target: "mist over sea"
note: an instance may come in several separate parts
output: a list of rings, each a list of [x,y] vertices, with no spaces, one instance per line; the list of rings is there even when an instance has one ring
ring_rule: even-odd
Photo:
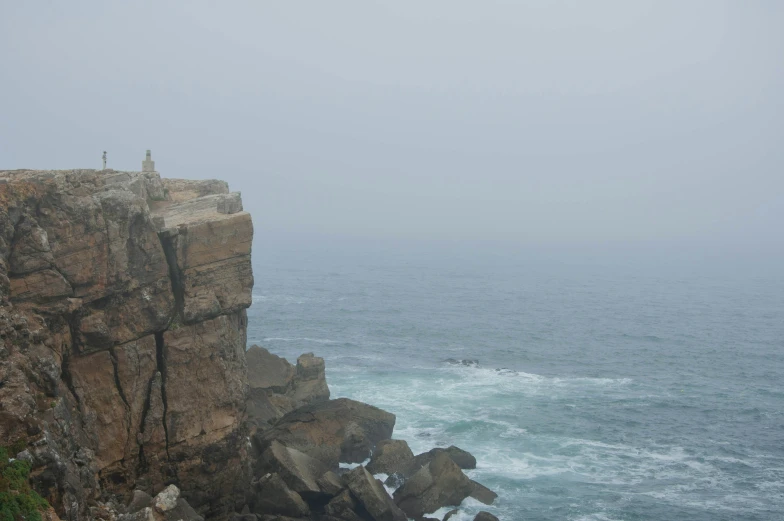
[[[492,510],[501,520],[689,520],[700,521],[781,520],[784,516],[784,283],[781,272],[733,260],[608,252],[605,256],[559,251],[551,254],[480,247],[415,245],[270,242],[256,239],[254,304],[249,311],[248,345],[259,344],[292,361],[309,350],[325,358],[332,397],[350,397],[396,413],[395,437],[407,440],[415,453],[452,443],[475,454],[479,467],[468,474],[500,494],[490,509],[468,499],[458,520],[470,520],[479,509]]]

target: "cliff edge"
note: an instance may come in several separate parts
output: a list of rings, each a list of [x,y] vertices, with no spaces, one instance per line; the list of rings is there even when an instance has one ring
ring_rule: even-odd
[[[48,171],[0,171],[0,441],[20,448],[32,464],[32,481],[61,517],[72,520],[96,517],[97,500],[109,495],[128,499],[135,488],[155,492],[175,482],[188,502],[208,517],[223,516],[242,504],[249,477],[248,443],[244,415],[248,387],[245,357],[247,308],[251,303],[253,280],[250,257],[253,232],[251,216],[242,210],[240,193],[230,193],[226,182],[162,179],[157,172],[129,172],[84,170]]]
[[[29,171],[0,171],[0,472],[0,520],[181,521],[392,521],[419,520],[445,506],[459,506],[467,496],[491,505],[497,495],[462,472],[477,467],[475,458],[457,447],[438,448],[415,456],[405,441],[392,439],[396,415],[346,398],[330,399],[324,360],[309,353],[299,356],[296,366],[256,345],[246,351],[247,315],[253,283],[251,253],[253,226],[238,193],[230,193],[226,182],[162,179],[156,171],[118,172],[109,170]],[[476,519],[496,519],[481,512]],[[4,477],[13,472],[14,484]]]

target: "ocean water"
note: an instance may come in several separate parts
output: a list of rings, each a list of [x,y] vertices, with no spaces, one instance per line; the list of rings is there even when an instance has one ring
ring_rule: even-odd
[[[706,273],[699,265],[676,270],[657,262],[580,263],[579,259],[531,258],[520,252],[509,254],[467,249],[437,250],[370,245],[349,250],[338,245],[265,244],[256,239],[254,304],[249,311],[249,344],[259,344],[292,361],[304,351],[325,357],[332,397],[350,397],[396,413],[395,437],[407,440],[415,453],[452,443],[475,454],[479,467],[468,474],[500,494],[494,506],[487,507],[468,499],[457,521],[470,520],[478,510],[490,510],[502,520],[705,520],[784,520],[784,282],[774,272],[762,275],[740,269]]]

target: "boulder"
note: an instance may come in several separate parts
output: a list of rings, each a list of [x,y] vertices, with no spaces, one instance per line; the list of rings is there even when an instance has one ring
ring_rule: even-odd
[[[499,521],[497,517],[485,511],[481,511],[475,516],[474,521]]]
[[[376,448],[367,467],[368,471],[373,474],[384,473],[390,475],[405,471],[412,463],[414,456],[406,441],[402,440],[383,440],[377,444]]]
[[[254,345],[245,352],[248,366],[249,392],[247,402],[247,422],[252,431],[267,429],[277,420],[298,407],[316,402],[329,400],[329,391],[326,381],[324,360],[310,353],[300,356],[296,368],[283,358],[270,353],[266,349]]]
[[[295,401],[297,407],[317,402],[322,402],[328,400],[330,396],[330,392],[326,381],[325,370],[325,363],[323,358],[314,356],[314,353],[307,353],[300,356],[297,361],[296,374],[294,378],[292,392],[287,394]]]
[[[406,481],[394,494],[394,499],[398,506],[410,517],[418,518],[435,511],[442,507],[452,505],[458,505],[472,492],[473,488],[470,480],[446,453],[438,453],[427,466],[423,467]]]
[[[165,513],[165,521],[204,521],[204,518],[195,511],[182,497],[176,500],[176,505]]]
[[[344,480],[352,494],[363,507],[374,521],[407,521],[406,516],[389,495],[381,482],[375,479],[364,467],[360,465],[344,475]]]
[[[455,446],[451,446],[445,449],[443,448],[434,448],[427,452],[417,455],[415,458],[413,466],[410,470],[411,475],[422,467],[428,464],[434,459],[436,455],[443,453],[447,454],[461,469],[476,469],[476,458],[468,452]]]
[[[481,484],[471,479],[471,484],[473,488],[470,497],[475,499],[486,505],[492,505],[494,501],[497,497],[497,494],[488,488]]]
[[[459,513],[459,509],[454,509],[447,512],[442,521],[447,521],[451,518]]]
[[[254,442],[259,449],[263,449],[273,440],[277,440],[287,446],[296,449],[321,461],[329,468],[336,469],[340,462],[357,463],[367,459],[378,442],[391,437],[395,422],[395,415],[377,408],[360,402],[343,398],[312,404],[296,409],[279,420],[271,430],[254,435]]]
[[[476,460],[474,456],[467,452],[455,446],[451,446],[445,449],[443,448],[434,448],[427,452],[416,455],[407,467],[397,472],[405,479],[416,473],[423,467],[429,464],[439,454],[446,454],[462,469],[472,469],[476,468]]]
[[[432,453],[438,453],[442,451],[446,452],[453,461],[462,469],[476,469],[476,458],[468,452],[455,446],[451,446],[445,449],[436,448],[429,451]]]
[[[317,484],[323,493],[332,497],[337,496],[345,487],[339,476],[331,471],[327,471],[317,480]]]
[[[286,359],[273,354],[263,347],[252,345],[245,353],[248,371],[248,382],[250,390],[262,389],[270,393],[284,394],[290,389],[296,370]]]
[[[180,492],[178,487],[174,485],[169,485],[155,497],[153,503],[156,510],[161,513],[165,513],[175,508]]]
[[[152,506],[153,502],[153,497],[141,490],[136,489],[138,490],[134,490],[131,502],[127,506],[125,511],[129,514],[133,514],[139,511],[144,508]]]
[[[273,441],[262,455],[258,465],[257,474],[268,472],[273,472],[280,476],[290,489],[298,493],[305,499],[318,498],[323,495],[322,490],[317,481],[329,470],[319,461],[295,449],[286,447],[277,441]]]
[[[256,514],[276,514],[295,517],[307,516],[310,512],[308,505],[305,502],[298,494],[290,489],[281,477],[276,474],[267,474],[258,481],[253,502],[253,509]]]
[[[145,507],[133,513],[129,513],[118,516],[118,521],[159,521],[156,516],[152,507]]]
[[[384,482],[385,486],[395,489],[399,488],[405,482],[406,478],[405,474],[400,473],[396,473],[388,476],[388,477]]]
[[[252,434],[257,430],[264,430],[268,429],[280,418],[293,409],[293,407],[281,407],[273,397],[278,398],[280,395],[269,396],[265,389],[259,389],[249,388],[246,404],[246,421]]]
[[[347,489],[333,499],[325,506],[324,511],[326,515],[325,518],[329,521],[335,520],[344,521],[367,521],[356,512],[362,508],[357,501]]]

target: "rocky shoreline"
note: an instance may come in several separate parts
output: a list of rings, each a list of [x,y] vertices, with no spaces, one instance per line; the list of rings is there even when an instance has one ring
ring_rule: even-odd
[[[246,351],[246,308],[251,305],[253,225],[238,193],[230,193],[226,182],[164,179],[156,172],[119,172],[110,170],[28,171],[0,171],[0,446],[15,447],[14,458],[29,462],[31,487],[51,505],[41,514],[48,519],[125,521],[223,519],[238,521],[309,520],[390,521],[427,518],[427,514],[470,497],[491,505],[496,495],[462,473],[477,466],[473,456],[455,447],[437,448],[415,457],[405,441],[393,439],[395,415],[349,399],[331,400],[323,360],[311,354],[302,355],[295,366],[255,345]],[[490,513],[480,513],[478,521],[495,519]]]

